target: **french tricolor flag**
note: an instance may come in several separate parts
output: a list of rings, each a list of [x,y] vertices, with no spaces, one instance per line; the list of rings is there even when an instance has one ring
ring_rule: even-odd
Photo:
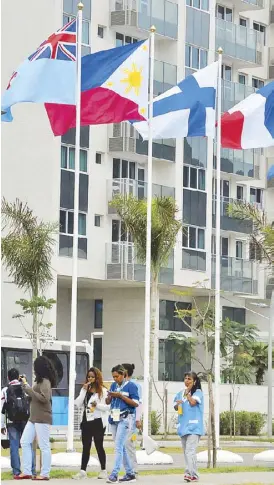
[[[271,82],[236,105],[222,116],[221,121],[221,143],[223,148],[242,149],[262,148],[274,146],[274,81]]]

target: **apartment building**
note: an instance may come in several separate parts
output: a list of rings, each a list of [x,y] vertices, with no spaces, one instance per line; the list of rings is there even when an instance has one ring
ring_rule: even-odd
[[[109,204],[117,192],[142,198],[146,196],[148,145],[129,124],[122,123],[106,126],[82,127],[81,132],[79,222],[79,260],[77,340],[89,339],[92,332],[103,331],[104,335],[95,339],[95,362],[108,377],[111,367],[121,361],[135,362],[137,376],[142,375],[144,314],[144,287],[145,269],[135,257],[134,244],[114,210]],[[219,3],[209,0],[84,0],[83,55],[147,38],[151,24],[156,26],[154,94],[158,95],[173,86],[187,75],[215,60],[217,47],[223,47],[222,111],[228,109],[274,77],[274,14],[268,0],[224,0]],[[153,194],[174,196],[186,228],[184,235],[180,234],[168,265],[161,272],[154,368],[155,380],[181,381],[184,371],[192,366],[190,362],[178,363],[170,343],[165,340],[171,331],[190,333],[188,328],[174,316],[175,303],[179,301],[182,308],[190,305],[191,297],[174,295],[173,289],[185,291],[200,280],[206,288],[192,290],[203,301],[214,286],[215,264],[215,220],[216,160],[214,144],[205,137],[181,140],[165,139],[153,142]],[[61,222],[53,262],[54,282],[46,295],[56,298],[57,304],[47,317],[54,323],[53,336],[61,340],[70,340],[70,315],[73,231],[75,136],[74,129],[60,138],[54,138],[43,106],[27,104],[14,106],[14,123],[2,124],[2,194],[9,200],[20,199],[27,202],[40,218]],[[267,273],[249,243],[250,224],[228,217],[226,210],[231,200],[246,200],[266,209],[272,218],[273,190],[267,186],[266,172],[273,159],[271,151],[255,150],[240,151],[221,149],[221,302],[223,315],[243,323],[257,323],[262,341],[267,339],[269,308],[260,309],[261,318],[252,303],[266,300]],[[77,13],[77,0],[23,0],[2,3],[2,90],[6,86],[13,71],[41,42]],[[12,316],[16,311],[15,301],[22,295],[3,273],[2,292],[2,335],[24,335],[24,330]]]

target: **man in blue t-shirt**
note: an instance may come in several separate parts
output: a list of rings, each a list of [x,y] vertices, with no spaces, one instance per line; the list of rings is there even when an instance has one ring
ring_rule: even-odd
[[[135,408],[137,408],[139,404],[139,398],[137,386],[129,380],[126,380],[125,375],[126,372],[122,365],[118,365],[112,368],[112,374],[114,381],[111,385],[106,402],[106,404],[110,404],[110,412],[109,421],[111,428],[113,439],[115,443],[115,461],[113,470],[108,478],[107,483],[118,483],[118,475],[123,462],[126,473],[124,477],[119,480],[119,482],[133,482],[136,480],[132,463],[128,455],[125,444],[131,435],[135,427]]]
[[[137,430],[141,429],[142,404],[142,389],[140,383],[134,379],[132,377],[135,368],[135,364],[123,363],[122,365],[126,371],[126,379],[137,386],[138,390],[139,400],[139,406],[135,410],[135,424],[134,429],[132,434],[129,438],[126,443],[126,449],[129,457],[132,463],[135,475],[138,475],[137,466],[136,448]]]

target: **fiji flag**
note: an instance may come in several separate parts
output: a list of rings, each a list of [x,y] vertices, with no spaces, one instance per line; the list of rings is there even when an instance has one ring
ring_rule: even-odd
[[[1,117],[2,121],[12,121],[12,116],[10,108],[17,103],[27,102],[42,103],[48,102],[71,103],[75,103],[76,55],[76,19],[74,19],[52,35],[40,45],[38,49],[14,71],[9,81],[7,88],[2,97],[1,106]]]
[[[161,138],[177,138],[203,136],[215,138],[215,108],[218,72],[218,61],[204,68],[189,76],[174,87],[157,97],[153,102],[152,136],[154,139]],[[143,121],[139,122],[135,121],[133,125],[145,140],[148,138],[148,125],[147,121]]]

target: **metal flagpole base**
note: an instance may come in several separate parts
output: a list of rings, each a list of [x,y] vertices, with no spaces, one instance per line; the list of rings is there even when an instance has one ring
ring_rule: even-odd
[[[229,451],[217,449],[217,464],[224,463],[243,463],[243,458],[239,455],[235,453]],[[206,449],[205,451],[199,452],[197,455],[197,462],[200,463],[207,463],[208,461],[208,452]],[[211,452],[211,461],[212,459],[212,450]]]
[[[148,455],[146,451],[144,450],[139,450],[137,451],[136,452],[137,464],[140,465],[152,465],[173,464],[173,457],[165,453],[163,453],[159,451],[155,451],[152,453]]]

